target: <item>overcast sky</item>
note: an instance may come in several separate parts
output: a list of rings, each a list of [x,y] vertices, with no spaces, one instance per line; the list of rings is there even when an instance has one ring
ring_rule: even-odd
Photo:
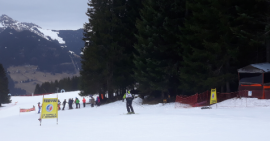
[[[0,0],[0,15],[5,14],[12,18],[12,19],[16,20],[20,22],[30,22],[36,24],[45,29],[50,29],[61,30],[70,29],[75,30],[83,27],[84,23],[88,22],[88,18],[85,14],[87,10],[88,6],[88,0]]]

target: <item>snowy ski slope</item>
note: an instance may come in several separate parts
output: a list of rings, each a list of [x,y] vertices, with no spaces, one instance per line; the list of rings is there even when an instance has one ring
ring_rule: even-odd
[[[88,104],[86,108],[75,109],[71,110],[59,111],[59,115],[58,126],[55,119],[44,119],[41,127],[39,124],[37,111],[19,114],[19,108],[32,108],[34,104],[37,108],[37,103],[42,101],[42,96],[35,96],[33,97],[12,97],[12,103],[0,108],[0,137],[1,141],[87,141],[174,141],[207,141],[211,140],[222,141],[269,141],[270,115],[270,107],[245,107],[223,108],[217,108],[201,110],[200,108],[186,108],[174,109],[174,103],[167,104],[147,105],[138,105],[142,100],[138,98],[134,100],[133,107],[137,114],[133,115],[125,115],[126,111],[125,102],[119,101],[97,107],[91,108]],[[79,91],[74,92],[60,93],[57,95],[62,102],[65,99],[79,97],[80,101],[82,98],[78,95]],[[52,94],[44,96],[55,98],[57,94]],[[15,101],[18,104],[14,105]]]

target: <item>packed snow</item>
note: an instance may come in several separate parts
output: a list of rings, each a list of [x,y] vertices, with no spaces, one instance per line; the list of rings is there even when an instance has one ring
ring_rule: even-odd
[[[68,110],[66,104],[66,110],[59,112],[58,126],[55,119],[43,119],[41,127],[38,120],[39,116],[36,111],[25,113],[19,113],[19,108],[28,108],[37,107],[37,103],[42,101],[42,96],[25,97],[13,96],[11,104],[5,104],[0,109],[0,131],[1,139],[11,141],[56,141],[87,140],[110,141],[196,141],[201,140],[206,141],[210,140],[225,141],[253,141],[257,140],[264,141],[269,141],[268,131],[270,126],[270,116],[269,107],[260,107],[248,106],[239,107],[219,108],[219,104],[211,109],[207,109],[203,110],[199,108],[175,108],[175,103],[150,105],[141,105],[142,99],[136,98],[133,102],[133,107],[136,114],[126,115],[126,104],[120,100],[112,103],[92,108],[89,104],[84,108],[81,103],[81,109]],[[79,91],[70,92],[47,95],[44,98],[54,98],[58,97],[62,102],[65,99],[78,97],[82,102],[82,97],[78,96]],[[236,103],[240,101],[234,100]],[[229,100],[222,103],[231,101]],[[86,97],[88,102],[88,97]]]

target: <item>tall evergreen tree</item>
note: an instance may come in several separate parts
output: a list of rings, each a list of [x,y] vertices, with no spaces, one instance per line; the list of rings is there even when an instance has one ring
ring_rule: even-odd
[[[180,62],[181,62],[182,58],[176,53],[182,50],[177,43],[180,32],[179,27],[183,26],[183,21],[185,14],[185,0],[145,0],[143,4],[144,8],[140,11],[141,19],[137,20],[136,26],[138,30],[138,34],[136,36],[139,42],[135,46],[136,52],[134,62],[136,67],[135,72],[135,79],[140,83],[139,89],[144,93],[149,93],[153,91],[158,90],[163,93],[167,93],[171,92],[171,94],[176,95],[177,91],[176,91],[180,81],[177,76]]]
[[[0,105],[1,107],[1,103],[7,103],[9,102],[9,98],[8,96],[9,92],[8,85],[8,79],[5,71],[2,64],[0,64]]]
[[[107,0],[92,0],[88,2],[89,7],[87,13],[86,13],[89,18],[89,23],[84,24],[84,36],[85,46],[83,50],[82,61],[82,69],[81,73],[82,79],[82,84],[81,88],[83,90],[81,94],[84,95],[105,92],[107,89],[104,88],[108,79],[109,65],[108,59],[109,51],[109,47],[111,39],[112,38],[110,33],[111,25],[110,27],[111,19],[111,15],[110,11],[111,1]]]
[[[236,57],[235,54],[238,47],[233,44],[234,38],[230,30],[233,18],[230,12],[233,12],[230,6],[230,1],[221,1],[203,0],[201,1],[188,1],[187,8],[192,12],[185,22],[185,26],[186,27],[182,28],[183,35],[181,39],[181,44],[184,50],[183,56],[184,58],[183,66],[181,72],[182,88],[185,88],[185,91],[193,93],[208,90],[211,88],[220,87],[231,81],[230,79],[234,78],[232,73],[230,71],[230,60]]]
[[[180,43],[184,50],[182,54],[184,59],[182,68],[180,71],[180,77],[182,81],[182,87],[187,92],[193,93],[200,92],[214,88],[220,88],[221,92],[226,86],[226,92],[231,92],[230,83],[237,81],[237,74],[236,69],[240,66],[262,61],[262,57],[259,59],[255,58],[260,56],[254,54],[258,48],[262,49],[263,38],[262,34],[265,27],[263,24],[262,14],[264,16],[266,11],[263,5],[263,1],[256,0],[252,1],[236,0],[218,0],[220,1],[211,0],[191,1],[187,1],[187,8],[190,13],[185,22],[185,27],[181,29],[182,33],[183,33],[180,39]]]
[[[270,62],[270,38],[269,34],[270,28],[270,22],[269,18],[270,14],[269,7],[270,4],[268,0],[256,0],[248,1],[242,0],[234,1],[234,6],[236,14],[235,17],[236,25],[232,30],[235,35],[239,38],[239,55],[238,57],[240,66],[238,67],[242,67],[254,63],[266,62],[266,61]]]
[[[137,13],[139,7],[134,7],[140,5],[140,0],[101,0],[97,1],[93,0],[88,4],[91,8],[86,12],[89,17],[89,23],[85,23],[85,30],[84,35],[85,47],[83,51],[82,62],[82,69],[81,73],[82,77],[81,82],[81,87],[83,91],[80,95],[84,95],[96,93],[103,93],[108,92],[110,98],[112,97],[113,93],[116,89],[124,89],[128,86],[133,84],[134,80],[132,76],[132,70],[133,66],[132,59],[133,58],[132,53],[134,52],[133,45],[136,40],[134,34],[136,31],[135,25],[135,21],[138,15]]]

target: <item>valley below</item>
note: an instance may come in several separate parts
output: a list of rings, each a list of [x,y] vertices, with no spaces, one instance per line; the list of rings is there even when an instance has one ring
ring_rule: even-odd
[[[20,88],[24,90],[26,90],[26,94],[30,94],[34,93],[36,85],[39,84],[41,84],[45,82],[54,82],[55,80],[59,80],[65,78],[76,76],[79,76],[79,71],[78,71],[75,73],[69,73],[67,72],[59,73],[43,72],[38,70],[38,66],[32,65],[24,65],[20,66],[11,66],[7,68],[7,73],[11,78],[14,82],[15,86],[15,88]]]

